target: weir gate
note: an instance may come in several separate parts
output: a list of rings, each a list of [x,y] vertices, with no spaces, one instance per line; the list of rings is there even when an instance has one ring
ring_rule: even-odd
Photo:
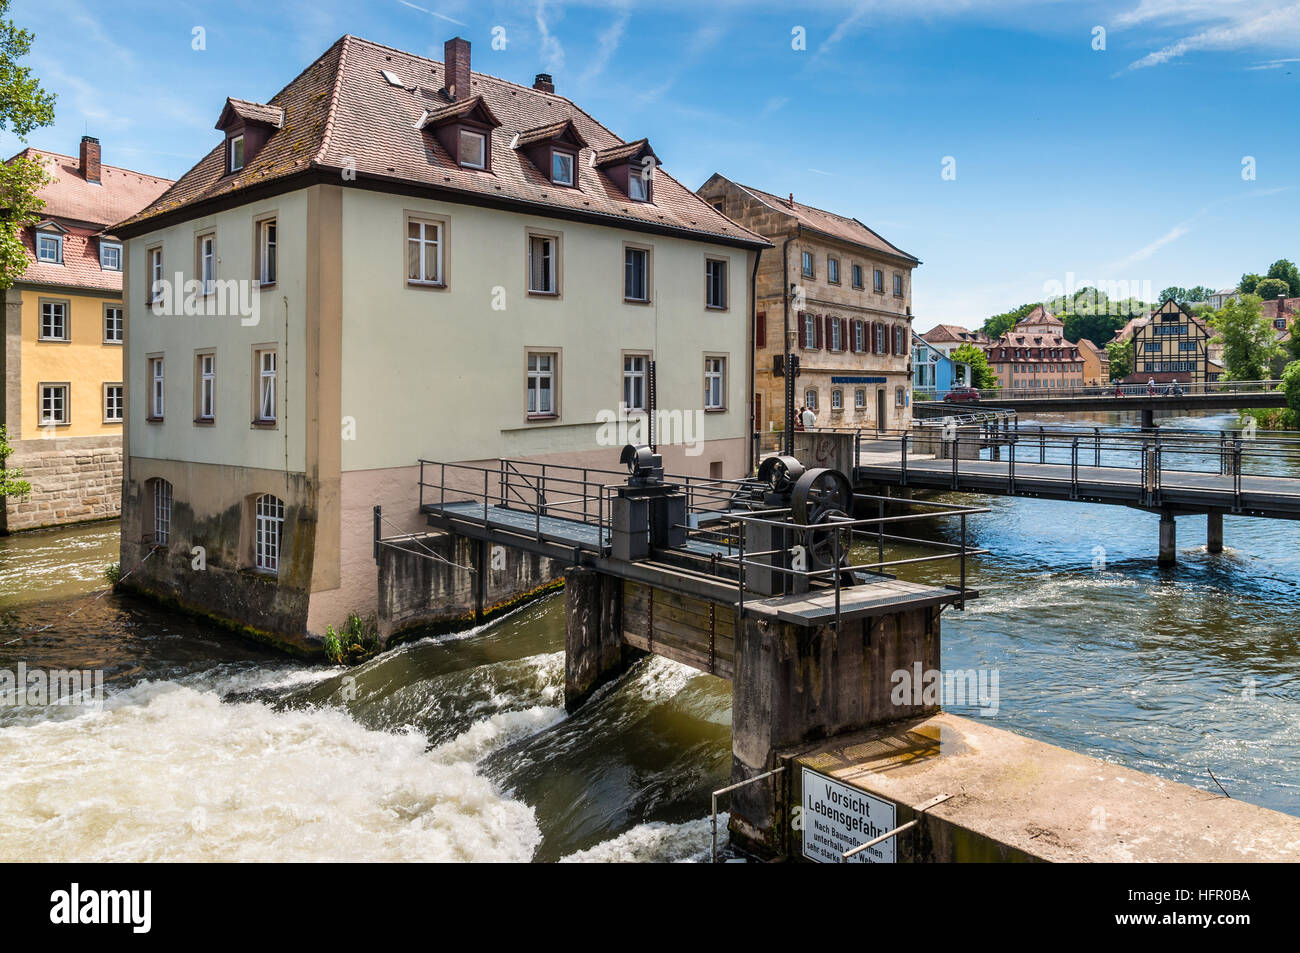
[[[967,519],[984,508],[855,494],[847,476],[833,468],[806,467],[789,455],[767,458],[752,481],[666,476],[658,456],[645,446],[623,449],[624,472],[506,460],[480,465],[420,461],[420,506],[431,527],[473,541],[476,585],[482,594],[499,546],[547,558],[565,566],[565,705],[571,712],[644,653],[656,653],[731,681],[733,691],[731,829],[733,844],[762,857],[788,854],[789,791],[779,780],[783,757],[808,745],[886,723],[938,713],[938,700],[919,696],[897,705],[891,697],[895,673],[940,668],[940,613],[979,596],[966,585],[967,557],[985,552],[969,545]],[[900,580],[891,569],[943,560],[950,580],[929,585]]]

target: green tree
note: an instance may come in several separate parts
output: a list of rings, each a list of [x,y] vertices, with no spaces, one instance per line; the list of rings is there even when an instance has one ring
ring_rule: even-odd
[[[953,351],[951,357],[956,362],[969,365],[971,369],[971,385],[979,389],[994,388],[998,386],[998,379],[996,374],[990,366],[985,351],[971,344],[963,344]]]
[[[1286,344],[1286,349],[1291,360],[1300,361],[1300,316],[1291,322],[1289,326],[1290,336]]]
[[[23,473],[22,469],[17,467],[6,467],[6,461],[13,451],[8,441],[7,428],[0,424],[0,500],[9,496],[24,496],[30,492],[31,488],[30,483],[22,479]]]
[[[1238,288],[1242,294],[1251,294],[1255,293],[1257,285],[1262,278],[1259,274],[1248,273],[1242,275]]]
[[[1128,317],[1123,314],[1099,313],[1092,314],[1071,313],[1063,316],[1064,335],[1068,341],[1076,342],[1085,337],[1099,347],[1105,347],[1114,337],[1115,333],[1127,323]]]
[[[54,96],[43,89],[29,68],[18,61],[30,52],[33,35],[17,27],[8,17],[10,0],[0,0],[0,131],[11,131],[23,140],[33,129],[51,124],[54,118]],[[46,172],[37,161],[21,157],[0,165],[0,289],[7,288],[24,272],[27,261],[21,242],[22,230],[38,222],[37,214],[44,204],[35,194],[47,180]]]
[[[1257,285],[1254,294],[1264,301],[1275,300],[1281,295],[1290,296],[1289,285],[1284,279],[1270,277],[1261,280]]]
[[[1279,279],[1287,283],[1288,289],[1287,296],[1300,296],[1300,269],[1292,261],[1285,259],[1280,259],[1272,264],[1267,273],[1267,278]],[[1263,295],[1258,290],[1254,293]]]
[[[1112,340],[1105,345],[1109,360],[1109,366],[1111,381],[1122,380],[1134,371],[1134,339],[1130,337],[1120,341]]]
[[[985,321],[981,330],[992,339],[996,339],[1011,330],[1017,322],[1039,306],[1039,302],[1029,302],[1002,314],[992,316]]]
[[[1288,406],[1295,414],[1300,415],[1300,360],[1288,363],[1282,373],[1282,388],[1286,396]]]
[[[1261,299],[1255,295],[1245,295],[1238,301],[1230,301],[1208,321],[1216,332],[1214,343],[1222,343],[1224,350],[1225,378],[1229,380],[1265,380],[1272,359],[1281,352],[1272,323],[1261,315]]]
[[[1182,303],[1186,298],[1187,290],[1181,287],[1175,286],[1171,286],[1161,291],[1158,304],[1162,305],[1171,300]]]
[[[1200,285],[1185,290],[1186,297],[1182,301],[1188,304],[1207,301],[1210,295],[1214,293],[1212,289]]]

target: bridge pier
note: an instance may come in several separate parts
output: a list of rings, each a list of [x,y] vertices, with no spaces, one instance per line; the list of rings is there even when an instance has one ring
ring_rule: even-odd
[[[939,693],[921,691],[924,677],[940,668],[939,607],[923,606],[879,616],[844,620],[837,631],[834,625],[807,626],[748,613],[736,631],[732,716],[732,783],[739,783],[773,769],[810,744],[870,726],[940,710]],[[798,856],[797,837],[787,811],[788,771],[737,789],[732,795],[730,828],[733,843],[761,857]]]
[[[1218,512],[1207,513],[1207,552],[1214,554],[1223,553],[1223,514]]]
[[[1162,567],[1174,566],[1177,561],[1176,526],[1175,517],[1170,512],[1162,512],[1160,516],[1159,533],[1159,552],[1158,565]]]
[[[1154,409],[1150,408],[1142,408],[1140,411],[1141,430],[1148,431],[1155,429],[1154,416]]]
[[[581,706],[595,690],[622,674],[641,653],[626,645],[623,640],[622,607],[623,584],[621,579],[584,567],[572,566],[565,571],[565,708],[570,714]]]

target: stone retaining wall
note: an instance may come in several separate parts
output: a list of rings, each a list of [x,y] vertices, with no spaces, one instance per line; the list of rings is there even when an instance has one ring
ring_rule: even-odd
[[[77,437],[19,440],[13,444],[14,452],[6,462],[7,466],[23,468],[23,478],[33,486],[29,496],[0,500],[0,532],[12,532],[62,524],[118,517],[121,511],[122,441],[120,436]]]

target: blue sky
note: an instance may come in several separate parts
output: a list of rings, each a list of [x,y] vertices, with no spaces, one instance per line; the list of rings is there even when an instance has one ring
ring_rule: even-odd
[[[457,33],[472,41],[474,69],[528,84],[539,70],[553,73],[557,88],[626,139],[648,136],[669,173],[695,188],[716,170],[742,182],[858,218],[924,262],[914,275],[914,310],[920,330],[939,322],[977,325],[988,315],[1043,296],[1049,282],[1126,281],[1158,291],[1167,285],[1231,287],[1243,271],[1262,271],[1278,257],[1300,258],[1300,1],[1280,0],[1126,0],[1104,3],[992,0],[809,3],[611,2],[487,2],[412,0],[248,2],[14,0],[12,16],[38,36],[30,62],[58,99],[56,124],[29,137],[34,146],[73,153],[83,132],[100,137],[106,162],[175,178],[220,137],[213,127],[227,94],[264,102],[344,32],[442,59],[442,41]],[[22,147],[11,133],[0,137],[5,155]],[[1255,179],[1242,179],[1244,157],[1254,157]],[[195,27],[203,28],[206,49],[192,49]],[[955,160],[955,178],[942,178],[945,156]],[[504,29],[505,50],[491,46],[497,27]],[[1105,50],[1095,50],[1098,26],[1105,29]],[[802,27],[806,49],[794,49],[796,29]]]

